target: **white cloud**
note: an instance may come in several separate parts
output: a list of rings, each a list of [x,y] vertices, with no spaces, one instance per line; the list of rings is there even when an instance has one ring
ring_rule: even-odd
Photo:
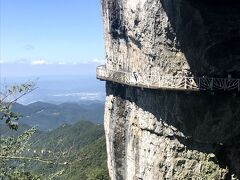
[[[52,95],[55,97],[68,97],[77,98],[81,100],[97,100],[101,99],[102,94],[100,92],[92,93],[82,92],[78,92],[80,93],[72,93],[58,94]]]
[[[100,61],[100,60],[96,58],[91,61],[94,62],[99,63]]]
[[[80,62],[75,61],[71,62],[67,61],[47,61],[43,59],[29,60],[31,59],[20,59],[16,61],[11,62],[9,61],[4,61],[0,59],[0,64],[9,63],[24,64],[28,65],[26,64],[35,65],[52,65],[50,64],[57,65],[92,65],[97,66],[95,65],[100,65],[104,64],[104,61],[97,58],[87,61],[78,61]]]
[[[97,58],[94,59],[88,63],[102,64],[104,64],[104,60],[101,60]]]
[[[43,60],[35,60],[37,61],[32,61],[31,64],[34,65],[39,65],[48,64]]]
[[[60,62],[56,64],[60,65],[66,65],[68,63],[64,62]]]

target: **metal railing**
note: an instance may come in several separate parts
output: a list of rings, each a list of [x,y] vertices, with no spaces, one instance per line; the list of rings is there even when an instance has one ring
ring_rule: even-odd
[[[197,91],[201,90],[220,91],[218,90],[225,91],[240,91],[240,79],[224,78],[219,78],[199,77],[195,77],[173,76],[163,76],[142,74],[135,72],[130,72],[119,70],[107,69],[105,65],[97,67],[97,77],[98,79],[111,81],[132,86],[155,89],[165,89],[182,90]]]

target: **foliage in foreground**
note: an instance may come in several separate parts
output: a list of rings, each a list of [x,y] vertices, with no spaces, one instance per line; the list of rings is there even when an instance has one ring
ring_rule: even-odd
[[[35,89],[35,84],[32,82],[28,82],[21,85],[14,85],[11,87],[4,87],[4,91],[2,92],[0,92],[0,119],[8,125],[10,129],[17,130],[18,126],[18,121],[21,117],[21,115],[12,111],[12,106],[22,97],[31,92]],[[0,84],[0,88],[2,89],[2,84]]]
[[[16,137],[6,137],[0,136],[0,179],[20,179],[18,180],[25,179],[38,179],[38,177],[33,175],[29,172],[25,172],[23,166],[18,162],[27,158],[23,157],[22,154],[28,146],[28,142],[30,138],[36,130],[35,128],[31,128],[20,135]],[[17,130],[18,126],[18,121],[21,116],[19,114],[12,111],[12,106],[16,103],[18,99],[30,92],[34,90],[34,84],[31,82],[20,85],[7,88],[6,86],[4,92],[0,92],[0,120],[5,122],[0,124],[2,126],[7,125],[9,129],[13,130]],[[2,85],[0,84],[0,85],[2,89]]]
[[[15,136],[8,136],[1,134],[0,141],[0,179],[3,180],[7,179],[14,180],[27,180],[50,179],[64,179],[77,180],[81,179],[92,180],[109,180],[106,159],[107,159],[103,126],[87,122],[81,122],[73,125],[65,125],[51,132],[45,133],[37,133],[34,138],[33,135],[36,131],[36,128],[31,128]],[[27,83],[22,85],[9,88],[0,94],[0,118],[4,123],[0,123],[0,126],[8,125],[9,131],[18,129],[18,120],[20,119],[21,115],[12,111],[12,107],[17,101],[21,97],[35,89],[32,83]],[[33,137],[31,143],[28,141]],[[12,133],[6,132],[7,135]]]

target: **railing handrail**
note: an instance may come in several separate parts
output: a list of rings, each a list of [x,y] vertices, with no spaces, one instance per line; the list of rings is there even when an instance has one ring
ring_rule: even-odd
[[[225,78],[203,77],[181,76],[171,76],[169,75],[161,76],[154,74],[148,74],[150,75],[143,74],[136,72],[132,72],[121,70],[108,69],[105,65],[102,65],[97,67],[97,75],[100,79],[116,81],[116,82],[137,86],[144,87],[162,89],[160,88],[169,89],[194,90],[235,90],[240,91],[240,79],[230,78]],[[120,73],[121,77],[116,76],[115,78],[116,73]],[[100,77],[103,76],[105,77]]]

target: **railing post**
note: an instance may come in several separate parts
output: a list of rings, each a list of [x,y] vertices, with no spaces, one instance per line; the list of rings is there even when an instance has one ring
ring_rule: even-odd
[[[185,85],[184,88],[187,89],[187,77],[184,77],[185,81]]]
[[[191,76],[189,79],[190,85],[189,83],[189,88],[192,89],[193,89],[193,80]]]

